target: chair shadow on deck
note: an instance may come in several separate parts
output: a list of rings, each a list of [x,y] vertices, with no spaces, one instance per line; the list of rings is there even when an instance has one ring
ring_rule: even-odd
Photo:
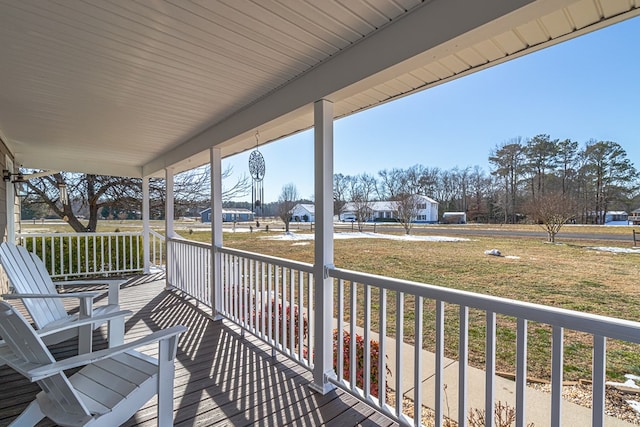
[[[271,348],[248,333],[243,339],[239,329],[227,322],[211,320],[207,309],[176,292],[164,290],[163,282],[156,277],[140,277],[132,279],[122,287],[122,308],[135,312],[125,323],[125,341],[131,341],[154,331],[177,325],[186,325],[189,329],[179,340],[174,387],[174,407],[175,425],[189,426],[197,424],[205,426],[223,422],[229,425],[284,425],[292,422],[301,425],[334,425],[346,426],[359,424],[380,425],[380,415],[373,421],[367,419],[374,411],[343,392],[335,391],[323,396],[312,391],[309,387],[312,377],[308,370],[282,355],[271,357]],[[0,367],[0,381],[3,385],[0,392],[0,426],[8,424],[35,398],[39,388],[7,367]],[[146,403],[124,426],[154,426],[157,422],[156,397]],[[74,348],[74,339],[51,347],[55,358],[70,357]],[[94,331],[94,349],[106,348],[105,327]],[[156,356],[154,347],[149,347],[150,355]],[[47,420],[38,426],[51,425]],[[392,424],[386,418],[382,424]]]

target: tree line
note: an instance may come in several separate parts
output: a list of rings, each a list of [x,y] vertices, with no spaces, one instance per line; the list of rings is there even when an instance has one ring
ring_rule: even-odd
[[[553,199],[556,211],[570,211],[567,220],[583,223],[604,224],[606,211],[623,210],[628,212],[639,207],[638,184],[638,173],[622,147],[616,142],[591,140],[582,145],[575,141],[555,139],[544,133],[527,139],[517,137],[491,148],[488,160],[492,170],[486,172],[479,166],[456,167],[449,170],[417,164],[408,168],[383,169],[375,175],[367,173],[353,176],[340,174],[334,175],[334,197],[336,215],[347,202],[357,205],[377,200],[405,200],[407,195],[415,194],[428,196],[439,202],[439,216],[448,211],[466,212],[469,221],[488,223],[515,223],[525,219],[541,222],[536,209],[544,199]]]
[[[622,147],[616,142],[591,140],[581,145],[577,141],[554,139],[545,133],[528,139],[517,137],[497,145],[491,149],[488,157],[490,168],[488,172],[477,165],[447,169],[417,164],[407,168],[383,169],[376,174],[366,173],[355,175],[335,174],[333,182],[334,212],[337,216],[348,202],[360,213],[358,223],[365,219],[369,202],[388,200],[397,202],[398,215],[406,219],[407,228],[411,226],[410,218],[416,210],[415,194],[427,196],[439,202],[439,218],[446,211],[465,212],[469,221],[484,223],[515,223],[525,219],[542,223],[553,217],[555,221],[603,224],[606,212],[612,210],[630,211],[640,206],[638,173]],[[141,179],[58,172],[47,176],[27,180],[29,195],[22,203],[23,219],[42,218],[51,214],[65,219],[75,231],[95,231],[98,218],[140,218]],[[210,171],[208,165],[175,176],[175,206],[177,216],[195,216],[210,203]],[[233,201],[248,195],[250,181],[244,174],[226,186],[233,174],[230,168],[223,173],[223,202],[225,207],[251,207],[250,203]],[[287,213],[296,203],[308,201],[299,199],[294,184],[286,184],[277,202],[262,204],[257,215],[287,217]],[[163,179],[150,179],[150,210],[152,219],[163,219],[166,196],[166,187]],[[66,185],[70,197],[65,203],[59,198],[58,186]]]

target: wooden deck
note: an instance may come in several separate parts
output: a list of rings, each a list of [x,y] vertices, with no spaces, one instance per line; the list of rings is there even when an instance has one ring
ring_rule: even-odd
[[[283,356],[272,357],[270,348],[249,334],[242,338],[237,327],[226,321],[210,321],[199,307],[175,293],[163,290],[164,280],[158,277],[146,276],[138,279],[123,288],[120,299],[122,308],[135,312],[126,322],[126,342],[153,331],[179,324],[187,326],[190,330],[182,336],[179,343],[174,388],[174,413],[176,426],[250,425],[349,426],[359,425],[380,426],[398,425],[358,400],[338,390],[322,396],[310,390],[311,374],[296,363]],[[33,399],[39,388],[6,366],[0,368],[0,427],[9,424]],[[125,426],[156,426],[156,404],[154,399],[147,403]],[[68,342],[53,347],[54,356],[61,358],[69,355],[74,343]],[[96,347],[105,347],[104,330],[98,330],[95,335]],[[51,422],[46,420],[37,425],[50,426]],[[150,346],[146,352],[153,354],[156,348]]]

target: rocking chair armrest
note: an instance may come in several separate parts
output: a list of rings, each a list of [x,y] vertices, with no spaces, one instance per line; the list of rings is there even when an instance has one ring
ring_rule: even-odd
[[[63,298],[79,298],[79,303],[80,317],[92,317],[93,307],[93,300],[101,294],[98,292],[69,292],[71,293],[51,294],[7,294],[2,296],[8,299],[44,298],[52,298],[56,299]],[[109,298],[109,302],[111,302],[111,298]]]
[[[49,364],[42,366],[35,367],[25,372],[25,376],[32,382],[40,380],[56,374],[65,370],[90,364],[102,360],[107,359],[114,356],[152,343],[177,337],[188,329],[185,326],[179,325],[155,332],[137,340],[111,348],[75,356]]]
[[[69,285],[73,286],[104,285],[104,284],[108,285],[108,304],[116,305],[119,304],[119,297],[120,287],[128,281],[128,279],[85,279],[83,280],[59,281],[54,282],[56,286],[62,286]]]
[[[127,282],[129,279],[77,279],[79,280],[54,281],[55,286],[63,286],[70,285],[74,286],[105,285],[113,285],[111,284],[121,285]]]
[[[71,293],[51,294],[17,294],[19,293],[4,294],[1,296],[5,299],[15,299],[38,298],[78,298],[80,299],[89,298],[93,299],[99,296],[101,294],[98,292],[69,292]]]
[[[90,325],[98,323],[104,323],[113,319],[130,316],[133,312],[129,310],[123,310],[92,317],[81,318],[64,324],[47,327],[37,330],[38,335],[42,338],[52,334],[86,325]]]

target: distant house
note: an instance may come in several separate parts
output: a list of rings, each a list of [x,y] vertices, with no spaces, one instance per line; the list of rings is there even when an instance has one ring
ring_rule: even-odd
[[[605,215],[605,223],[624,221],[628,221],[629,216],[627,212],[625,211],[607,211]]]
[[[222,209],[222,218],[223,222],[233,222],[254,221],[255,216],[253,212],[247,209],[242,209]],[[201,223],[211,222],[211,208],[208,208],[200,212]]]
[[[467,220],[467,217],[465,212],[444,212],[443,215],[442,219],[442,223],[447,224],[466,224]]]
[[[631,224],[636,225],[640,225],[640,208],[632,211],[628,218],[628,220]]]
[[[315,208],[314,204],[296,204],[292,210],[292,214],[291,215],[292,221],[297,222],[315,222]]]
[[[378,201],[368,203],[370,213],[365,220],[368,222],[378,222],[393,221],[397,219],[398,202],[394,201]],[[419,201],[417,207],[417,214],[412,220],[413,223],[438,223],[438,202],[426,196],[418,195]],[[356,217],[356,208],[353,203],[347,203],[342,210],[339,216],[340,221],[353,221]]]

